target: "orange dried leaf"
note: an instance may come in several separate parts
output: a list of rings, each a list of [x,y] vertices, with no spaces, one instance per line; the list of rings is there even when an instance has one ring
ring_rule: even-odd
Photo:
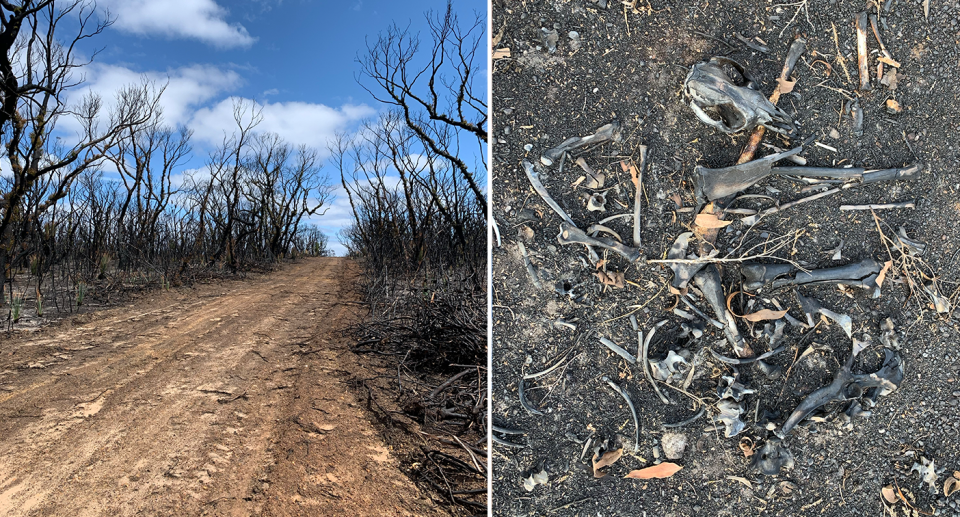
[[[683,467],[674,463],[666,462],[660,464],[638,470],[634,470],[627,474],[624,478],[639,479],[666,478],[673,476],[676,472],[680,471]]]
[[[623,272],[613,272],[597,271],[595,274],[603,285],[611,286],[617,288],[625,288],[625,278]]]
[[[605,476],[606,472],[599,472],[600,469],[611,465],[621,458],[622,454],[622,449],[606,452],[601,458],[596,455],[592,458],[593,465],[594,478],[601,478]]]
[[[635,189],[639,189],[639,171],[632,159],[628,159],[620,162],[621,167],[624,172],[629,172],[631,176],[632,183],[634,184]]]
[[[884,265],[878,275],[876,282],[878,287],[882,287],[883,282],[885,278],[886,273],[892,266],[892,260],[889,260],[884,263]]]
[[[897,502],[897,497],[895,492],[892,486],[886,486],[881,489],[881,494],[884,500],[889,504],[893,504]]]
[[[722,228],[732,223],[732,221],[726,221],[720,220],[715,214],[701,213],[696,216],[694,224],[702,228],[709,229]]]
[[[511,57],[511,48],[503,48],[494,50],[492,57],[494,60],[498,59],[507,58]]]
[[[744,315],[743,318],[748,321],[755,322],[766,320],[776,320],[782,318],[787,312],[787,310],[778,311],[767,309],[763,309],[756,312]]]

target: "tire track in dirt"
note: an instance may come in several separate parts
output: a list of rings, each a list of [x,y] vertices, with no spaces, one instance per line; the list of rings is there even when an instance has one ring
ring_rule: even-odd
[[[276,440],[291,433],[313,433],[291,412],[302,389],[298,384],[314,359],[298,354],[302,344],[315,347],[330,343],[356,311],[345,310],[346,272],[353,267],[345,259],[314,259],[289,265],[279,272],[224,286],[206,286],[178,293],[161,293],[128,307],[95,313],[91,324],[0,344],[0,463],[0,514],[15,516],[55,515],[214,514],[222,515],[297,514],[307,500],[295,498],[298,488],[272,487],[277,497],[262,496],[270,487],[270,472],[282,467],[285,458],[274,449]],[[350,424],[373,443],[372,449],[390,465],[390,455],[360,416]],[[350,413],[358,411],[342,399],[319,402],[327,411]],[[411,483],[398,472],[396,482],[416,493]],[[378,500],[385,495],[371,486]],[[343,394],[343,386],[330,388]]]

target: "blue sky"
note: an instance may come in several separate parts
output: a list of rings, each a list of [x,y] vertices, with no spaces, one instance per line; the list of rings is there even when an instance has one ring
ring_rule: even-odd
[[[84,71],[86,82],[70,95],[77,97],[89,88],[107,99],[125,85],[138,82],[143,75],[161,84],[170,81],[162,102],[167,123],[185,125],[194,131],[192,160],[185,165],[189,169],[201,168],[207,154],[233,125],[231,106],[235,96],[255,100],[263,106],[264,121],[256,129],[277,132],[290,143],[314,146],[326,157],[325,141],[337,131],[353,131],[364,118],[374,117],[382,108],[356,83],[357,55],[366,49],[365,38],[373,39],[395,21],[428,38],[424,13],[429,10],[443,11],[446,0],[383,1],[353,0],[342,2],[306,0],[98,0],[99,7],[108,9],[117,20],[103,33],[88,42],[102,50]],[[349,209],[341,189],[327,214],[312,221],[328,233],[334,252],[344,252],[336,240],[335,231],[349,220]],[[454,7],[463,22],[472,22],[475,11],[486,12],[486,0],[455,0]],[[331,182],[339,186],[339,175]],[[487,84],[483,75],[478,84]]]

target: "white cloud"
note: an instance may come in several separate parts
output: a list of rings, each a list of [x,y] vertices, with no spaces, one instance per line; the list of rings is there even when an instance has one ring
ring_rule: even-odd
[[[268,96],[275,95],[279,94],[279,90],[277,88],[273,88],[271,89],[266,90],[261,94],[264,96]]]
[[[101,0],[100,5],[108,10],[116,19],[114,27],[123,31],[141,35],[158,35],[173,39],[195,39],[220,48],[248,47],[256,41],[241,24],[229,24],[225,19],[229,12],[214,0]]]
[[[375,114],[375,109],[365,105],[345,105],[335,108],[320,104],[296,101],[258,104],[262,111],[262,122],[256,127],[256,131],[276,133],[288,142],[295,145],[303,144],[316,148],[321,154],[326,154],[326,145],[336,132],[348,130],[358,121]],[[233,105],[238,98],[232,97],[223,100],[211,107],[202,108],[197,111],[189,127],[194,130],[195,139],[216,145],[222,141],[225,131],[232,132],[236,126],[233,116]]]
[[[126,86],[139,84],[145,79],[154,83],[158,88],[167,85],[160,102],[163,111],[164,121],[169,125],[187,124],[198,107],[222,94],[233,90],[240,86],[243,80],[237,72],[208,65],[195,65],[164,71],[139,72],[122,66],[93,63],[86,68],[86,80],[78,89],[71,90],[68,102],[75,105],[89,92],[97,93],[102,97],[106,113],[114,106],[116,93]],[[60,123],[60,129],[76,130],[80,127],[70,118],[63,118]]]

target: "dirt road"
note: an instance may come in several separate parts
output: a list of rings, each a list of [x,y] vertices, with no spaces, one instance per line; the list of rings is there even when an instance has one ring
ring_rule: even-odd
[[[363,406],[358,403],[347,383],[360,368],[338,331],[363,314],[351,286],[357,275],[356,266],[342,258],[303,260],[274,273],[249,279],[149,295],[129,306],[102,311],[29,336],[0,336],[0,515],[313,515],[336,514],[374,515],[441,515],[440,509],[399,471],[396,459],[371,426]]]

